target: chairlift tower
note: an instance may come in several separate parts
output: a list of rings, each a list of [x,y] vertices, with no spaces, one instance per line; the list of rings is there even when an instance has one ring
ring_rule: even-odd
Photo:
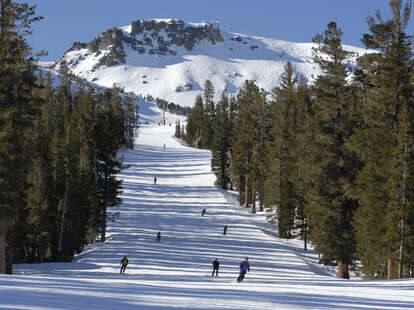
[[[166,103],[164,100],[163,104],[162,119],[162,124],[165,125],[165,113],[166,107]]]
[[[218,30],[220,30],[220,24],[222,23],[221,20],[214,20],[213,22],[212,20],[213,27]]]

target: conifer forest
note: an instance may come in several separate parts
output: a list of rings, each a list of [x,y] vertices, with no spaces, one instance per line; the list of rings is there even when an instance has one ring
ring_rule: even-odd
[[[39,20],[32,7],[9,0],[2,0],[0,10],[0,273],[11,272],[12,263],[27,262],[68,261],[87,244],[105,240],[105,232],[108,208],[115,206],[120,202],[118,195],[122,189],[121,182],[116,179],[117,172],[123,169],[122,160],[116,155],[120,150],[133,147],[134,131],[138,122],[138,115],[132,99],[122,95],[120,89],[96,89],[63,71],[59,74],[60,80],[56,82],[51,73],[40,70],[37,65],[37,60],[26,40],[26,36],[31,34],[31,24]]]
[[[218,103],[213,101],[214,88],[210,80],[206,80],[203,95],[198,96],[184,132],[178,125],[175,133],[193,147],[210,149],[212,153],[211,166],[217,177],[217,183],[221,188],[238,190],[239,202],[254,213],[265,210],[270,211],[268,220],[277,224],[279,238],[303,238],[305,250],[311,241],[319,255],[321,264],[337,264],[339,278],[349,278],[349,270],[357,270],[367,278],[401,278],[414,276],[414,111],[413,38],[404,32],[410,15],[411,1],[390,1],[392,19],[385,21],[380,14],[367,19],[370,33],[364,34],[361,40],[366,48],[371,51],[358,59],[357,66],[353,69],[348,62],[351,53],[343,49],[341,43],[343,33],[335,22],[329,23],[324,32],[315,36],[314,61],[323,72],[311,85],[295,72],[291,62],[286,63],[281,85],[268,94],[252,81],[246,81],[236,96],[228,96],[223,92]]]

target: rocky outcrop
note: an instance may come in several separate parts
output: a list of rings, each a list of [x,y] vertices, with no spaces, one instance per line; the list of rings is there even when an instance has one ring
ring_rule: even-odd
[[[100,35],[89,43],[84,43],[76,42],[68,52],[84,49],[87,49],[89,54],[93,54],[100,57],[99,62],[95,67],[102,65],[108,66],[125,63],[125,47],[129,47],[139,54],[146,54],[164,56],[173,56],[178,54],[174,47],[183,47],[190,52],[199,42],[204,40],[215,44],[223,41],[220,31],[211,24],[205,23],[199,26],[184,23],[182,20],[176,20],[172,19],[168,21],[146,20],[138,20],[131,23],[129,32],[116,28],[110,29]],[[66,64],[63,56],[59,63]]]

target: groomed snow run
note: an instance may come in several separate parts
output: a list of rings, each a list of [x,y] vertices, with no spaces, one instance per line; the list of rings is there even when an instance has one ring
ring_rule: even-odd
[[[125,152],[125,164],[131,166],[119,176],[124,180],[123,204],[110,212],[120,212],[109,224],[108,241],[89,246],[70,263],[50,263],[14,266],[15,275],[0,275],[0,309],[137,309],[141,310],[178,309],[235,309],[239,310],[292,309],[414,309],[414,279],[384,281],[342,280],[335,278],[333,272],[317,263],[317,256],[311,251],[303,252],[301,242],[280,240],[273,235],[274,227],[265,223],[264,214],[251,215],[248,210],[237,205],[234,193],[225,193],[214,186],[215,177],[210,171],[210,152],[186,147],[173,138],[174,126],[159,126],[155,123],[141,126],[135,149]],[[236,283],[239,262],[246,256],[250,259],[251,269],[242,284]],[[212,262],[217,257],[221,263],[218,277],[211,277]],[[125,254],[130,262],[124,275],[119,274],[120,260]],[[156,240],[156,232],[161,230],[162,238],[160,244]],[[224,225],[229,225],[226,237],[222,234]],[[203,218],[201,212],[204,207],[208,212]],[[157,184],[153,184],[154,175],[158,180]]]

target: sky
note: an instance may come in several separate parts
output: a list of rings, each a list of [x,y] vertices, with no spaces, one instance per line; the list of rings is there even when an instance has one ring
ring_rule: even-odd
[[[37,4],[36,13],[45,18],[33,26],[34,31],[29,41],[35,52],[46,49],[48,56],[42,57],[42,61],[56,61],[76,41],[89,42],[99,34],[113,27],[120,27],[128,25],[134,20],[149,18],[172,18],[181,19],[187,22],[214,21],[220,21],[220,29],[227,31],[259,36],[295,42],[310,42],[315,35],[324,31],[328,22],[335,21],[343,32],[343,43],[356,46],[362,47],[360,40],[363,33],[368,33],[368,28],[364,18],[374,15],[378,8],[386,19],[392,16],[388,4],[390,0],[235,0],[117,0],[72,0],[68,1],[44,0],[25,0],[30,4]],[[408,35],[414,33],[413,12],[407,30]]]

